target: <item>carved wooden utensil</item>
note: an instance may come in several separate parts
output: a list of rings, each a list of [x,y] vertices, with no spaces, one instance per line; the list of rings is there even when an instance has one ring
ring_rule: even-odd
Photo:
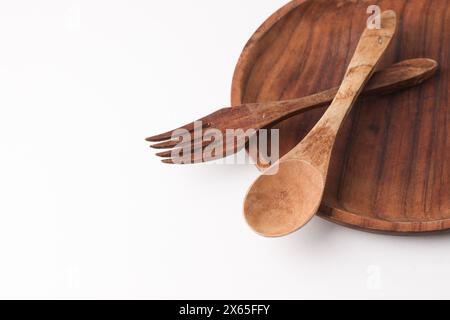
[[[245,199],[244,210],[245,217],[249,225],[258,233],[264,236],[273,237],[283,236],[292,233],[308,223],[318,210],[323,196],[327,174],[334,143],[338,132],[342,124],[367,82],[373,74],[376,66],[391,42],[397,29],[397,19],[394,11],[385,11],[382,15],[382,28],[372,30],[366,29],[362,35],[338,92],[331,105],[317,124],[300,144],[278,162],[256,181],[249,191]]]
[[[212,128],[219,130],[225,134],[227,129],[242,129],[246,131],[250,129],[258,130],[275,124],[283,120],[310,109],[314,109],[328,104],[333,100],[340,88],[336,87],[319,93],[296,99],[261,103],[252,103],[230,108],[224,108],[198,120],[203,123],[203,133]],[[423,58],[404,60],[375,73],[361,94],[363,96],[388,94],[418,85],[425,81],[434,75],[438,67],[437,61]],[[173,149],[180,143],[173,136],[176,130],[185,129],[192,132],[194,128],[194,122],[174,130],[148,138],[148,142],[161,142],[151,146],[156,149]],[[162,162],[171,164],[180,159],[170,158],[175,155],[183,158],[183,153],[175,150],[167,150],[156,155],[165,158]],[[232,151],[225,149],[221,156],[226,156],[238,151],[245,146],[245,139],[240,145],[234,146]],[[193,151],[197,148],[202,151],[209,145],[209,141],[196,141],[200,145],[196,146],[191,142]],[[201,162],[218,159],[217,155],[212,159],[203,156]],[[195,159],[184,159],[188,163]]]

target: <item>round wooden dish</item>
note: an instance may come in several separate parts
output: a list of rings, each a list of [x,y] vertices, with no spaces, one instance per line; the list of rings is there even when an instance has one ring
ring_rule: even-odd
[[[295,0],[283,7],[265,22],[253,36],[245,48],[236,68],[232,90],[232,104],[237,105],[242,103],[281,100],[309,95],[339,85],[368,17],[366,11],[369,4],[378,4],[382,10],[394,9],[400,20],[398,35],[380,67],[405,59],[426,57],[434,59],[440,63],[440,70],[437,75],[422,86],[388,96],[367,98],[358,103],[340,133],[334,152],[325,194],[319,215],[334,222],[365,230],[401,234],[433,232],[450,229],[450,115],[449,92],[450,38],[450,2],[445,0]],[[296,146],[323,114],[324,109],[305,112],[273,127],[280,129],[281,141],[281,156]]]

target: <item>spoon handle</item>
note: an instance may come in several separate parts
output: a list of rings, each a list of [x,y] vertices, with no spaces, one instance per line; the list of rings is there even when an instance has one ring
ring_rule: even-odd
[[[379,61],[387,49],[396,32],[396,15],[394,11],[385,11],[382,15],[382,29],[378,30],[377,29],[371,30],[366,28],[361,37],[354,55],[350,63],[343,81],[331,105],[317,124],[293,152],[293,156],[309,162],[319,170],[325,178],[327,173],[333,146],[338,132],[343,122],[349,113],[363,89],[365,85],[374,72]]]

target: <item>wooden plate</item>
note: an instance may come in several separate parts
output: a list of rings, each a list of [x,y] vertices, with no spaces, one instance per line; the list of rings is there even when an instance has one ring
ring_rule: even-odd
[[[335,148],[320,216],[335,222],[364,230],[403,234],[441,231],[450,229],[450,115],[449,92],[450,40],[450,0],[297,0],[289,3],[267,20],[253,36],[245,48],[236,68],[232,90],[232,104],[237,105],[242,103],[270,101],[305,96],[339,85],[368,17],[366,10],[369,5],[376,4],[383,10],[394,9],[400,20],[399,34],[380,67],[405,59],[425,57],[437,60],[441,66],[437,76],[421,86],[389,96],[366,99],[358,103],[341,131]],[[323,113],[323,109],[302,113],[277,125],[281,136],[281,155],[285,154],[295,146],[315,124]]]

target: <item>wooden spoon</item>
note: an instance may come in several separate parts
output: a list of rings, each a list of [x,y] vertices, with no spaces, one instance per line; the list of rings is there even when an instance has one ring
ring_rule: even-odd
[[[244,207],[244,215],[251,228],[260,235],[271,237],[278,237],[290,234],[304,226],[316,214],[322,199],[331,156],[336,137],[341,126],[365,85],[372,75],[379,61],[387,49],[397,30],[397,19],[394,11],[385,11],[382,15],[382,28],[370,30],[366,28],[362,35],[339,90],[331,105],[317,124],[300,144],[273,166],[252,185],[246,197]]]

